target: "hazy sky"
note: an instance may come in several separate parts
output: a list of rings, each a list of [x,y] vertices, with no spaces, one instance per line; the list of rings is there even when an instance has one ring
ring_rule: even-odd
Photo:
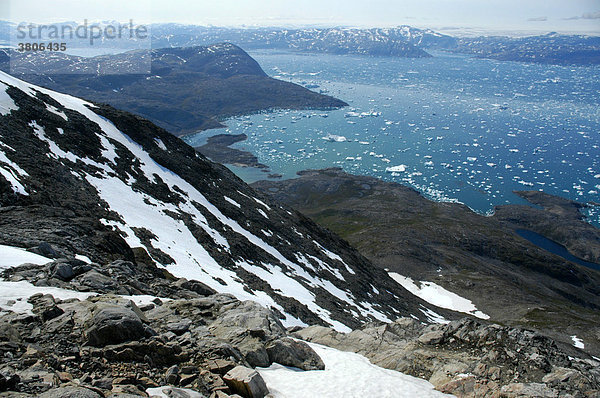
[[[334,26],[339,25],[363,27],[409,25],[420,27],[445,28],[467,28],[497,31],[537,31],[584,32],[600,34],[600,0],[399,0],[300,0],[296,1],[278,0],[217,0],[213,1],[169,0],[0,0],[0,19],[9,19],[16,22],[47,22],[61,20],[132,20],[142,22],[175,22],[204,25],[233,26],[292,26],[315,25]]]

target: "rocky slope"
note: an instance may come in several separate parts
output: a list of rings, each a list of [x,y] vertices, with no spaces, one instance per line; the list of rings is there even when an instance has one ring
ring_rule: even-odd
[[[431,311],[451,318],[455,316],[415,298],[341,239],[304,217],[256,193],[224,167],[209,161],[173,135],[134,115],[33,86],[5,74],[0,74],[1,105],[0,132],[0,243],[21,247],[34,247],[44,242],[50,244],[59,256],[85,255],[94,261],[118,260],[137,261],[133,248],[142,247],[155,262],[177,276],[196,279],[220,292],[233,294],[240,299],[255,300],[280,312],[281,321],[287,325],[321,324],[347,330],[369,320],[389,320],[401,315],[412,315],[427,321]]]
[[[423,325],[411,318],[402,318],[391,324],[366,326],[347,334],[338,333],[330,329],[314,326],[298,331],[294,335],[305,340],[360,353],[366,356],[377,365],[427,379],[440,391],[460,397],[583,397],[599,395],[600,369],[596,360],[573,358],[569,351],[560,350],[552,340],[535,332],[504,327],[495,324],[487,325],[468,319],[458,320],[446,325]]]
[[[277,364],[294,367],[296,373],[328,370],[321,357],[304,341],[315,342],[341,350],[361,353],[377,365],[428,380],[441,392],[463,397],[594,397],[600,395],[600,362],[587,358],[580,350],[559,348],[551,339],[529,331],[479,323],[466,318],[443,325],[427,325],[410,318],[400,318],[390,323],[371,323],[346,334],[321,326],[286,329],[279,321],[278,314],[251,301],[241,302],[231,295],[217,293],[200,282],[176,277],[155,266],[148,256],[130,262],[121,260],[100,264],[69,258],[61,258],[45,264],[26,264],[5,270],[2,275],[4,296],[11,295],[14,285],[30,283],[41,292],[19,302],[5,302],[0,313],[0,392],[1,397],[88,398],[113,397],[127,398],[157,396],[161,392],[180,398],[210,397],[217,398],[235,397],[262,398],[270,389],[255,368]],[[72,289],[88,296],[62,300],[58,297]],[[419,396],[432,396],[432,392],[423,388]],[[353,383],[361,376],[357,375],[345,383]],[[296,385],[294,390],[302,391],[303,385]],[[353,396],[361,396],[358,386]],[[397,396],[408,396],[401,390]]]
[[[270,78],[264,72],[256,61],[240,48],[227,42],[200,47],[155,49],[149,54],[142,52],[132,52],[88,58],[72,56],[60,53],[44,53],[10,54],[13,58],[11,71],[24,80],[54,90],[112,105],[120,109],[138,114],[177,135],[195,132],[204,129],[222,127],[220,120],[231,116],[277,108],[290,109],[328,109],[346,106],[343,101],[311,91],[299,85]],[[0,69],[9,72],[9,60],[6,54],[0,52]],[[150,74],[144,71],[143,57],[150,57],[146,64],[151,67]]]
[[[411,188],[367,177],[349,175],[338,169],[303,172],[299,178],[279,182],[267,181],[256,182],[253,186],[294,207],[346,239],[377,266],[417,281],[435,283],[470,300],[494,321],[510,325],[537,329],[567,344],[573,344],[572,335],[582,338],[588,351],[597,356],[600,352],[600,320],[597,309],[600,305],[600,273],[573,263],[535,246],[515,233],[514,228],[530,228],[560,242],[562,236],[568,236],[564,243],[586,249],[579,251],[591,255],[598,249],[597,229],[582,221],[575,205],[568,201],[557,199],[544,201],[545,210],[524,206],[502,206],[497,208],[494,218],[477,215],[464,205],[429,201]],[[535,201],[544,194],[523,194]]]
[[[148,263],[119,261],[103,265],[65,258],[43,265],[28,264],[7,270],[4,275],[11,282],[31,281],[37,287],[67,288],[85,292],[94,291],[86,300],[61,300],[49,294],[35,294],[27,300],[30,311],[0,312],[0,345],[3,355],[0,367],[0,395],[26,397],[148,397],[146,390],[162,386],[171,386],[172,394],[177,394],[176,386],[209,396],[224,397],[234,393],[244,394],[244,386],[235,383],[226,375],[238,365],[250,372],[253,367],[268,366],[274,362],[307,370],[323,369],[324,365],[318,355],[304,343],[291,340],[275,313],[252,301],[240,302],[230,295],[219,294],[200,282],[176,278],[153,265],[148,256]],[[150,296],[121,296],[133,290]]]

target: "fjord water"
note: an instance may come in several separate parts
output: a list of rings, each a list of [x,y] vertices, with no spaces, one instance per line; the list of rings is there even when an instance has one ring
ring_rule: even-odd
[[[200,145],[207,136],[223,133],[248,134],[248,140],[233,146],[252,152],[274,172],[292,179],[299,170],[339,166],[352,173],[372,176],[410,185],[432,199],[462,202],[478,212],[487,213],[497,204],[523,203],[512,191],[517,190],[541,190],[582,202],[598,201],[600,189],[600,67],[557,66],[493,61],[436,52],[434,58],[420,59],[311,54],[271,51],[250,53],[270,76],[304,85],[316,91],[320,90],[348,102],[350,107],[333,111],[281,111],[235,118],[226,122],[228,128],[209,131],[185,138],[192,145]],[[255,169],[231,167],[239,176],[248,181],[266,178],[266,174]],[[590,222],[600,226],[600,207],[591,207],[587,210]]]

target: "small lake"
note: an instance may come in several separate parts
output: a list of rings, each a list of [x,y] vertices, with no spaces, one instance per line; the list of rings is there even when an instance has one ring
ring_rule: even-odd
[[[541,235],[529,230],[517,229],[515,231],[518,235],[527,240],[531,243],[547,251],[557,255],[567,260],[583,266],[597,270],[600,270],[600,264],[588,262],[574,256],[563,246]]]

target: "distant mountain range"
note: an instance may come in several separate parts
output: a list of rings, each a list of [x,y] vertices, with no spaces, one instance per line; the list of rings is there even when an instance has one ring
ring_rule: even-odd
[[[577,64],[581,65],[592,64],[600,64],[600,37],[596,36],[562,35],[551,33],[546,35],[517,38],[504,37],[500,36],[488,37],[464,38],[458,39],[455,47],[448,47],[449,50],[457,53],[470,54],[483,58],[489,58],[504,61],[511,61],[530,62],[550,64]]]
[[[152,25],[153,46],[161,47],[198,45],[224,41],[235,43],[247,49],[287,49],[307,52],[406,57],[416,58],[432,56],[427,50],[441,50],[506,61],[515,61],[557,64],[600,64],[600,37],[592,36],[551,34],[517,38],[502,36],[483,36],[471,38],[459,38],[439,33],[429,29],[420,29],[408,26],[402,26],[395,28],[377,28],[369,29],[347,28],[299,29],[257,28],[251,29],[207,27],[173,24]]]
[[[421,29],[405,25],[394,28],[298,28],[294,29],[280,28],[235,28],[213,27],[168,23],[151,25],[151,48],[203,46],[221,42],[233,43],[247,50],[258,49],[284,49],[305,52],[418,58],[431,57],[429,50],[441,50],[499,60],[553,64],[570,64],[587,65],[600,63],[600,36],[568,35],[553,33],[523,37],[493,36],[465,37],[454,37],[427,29]],[[5,21],[0,21],[0,43],[9,42],[10,24]],[[144,43],[132,43],[135,47]]]
[[[161,47],[197,45],[201,43],[211,43],[223,41],[235,43],[247,49],[270,48],[322,53],[409,57],[414,58],[431,57],[424,49],[443,43],[449,46],[453,44],[456,39],[428,30],[415,29],[407,26],[398,28],[353,29],[349,28],[307,29],[277,29],[267,28],[249,29],[190,26],[174,24],[153,25],[152,31],[153,39],[153,46]]]
[[[21,68],[18,76],[33,83],[52,89],[110,104],[121,109],[141,115],[173,133],[179,135],[222,126],[219,120],[232,116],[274,109],[331,109],[346,106],[345,102],[307,89],[301,86],[268,77],[255,60],[240,48],[232,44],[223,43],[200,47],[156,49],[149,52],[131,52],[87,58],[47,52],[19,54],[12,54],[19,65],[31,65],[31,69]],[[137,71],[140,57],[151,57],[151,74],[130,73]],[[9,71],[9,52],[0,50],[0,70]],[[102,74],[102,72],[117,70],[120,74]]]

